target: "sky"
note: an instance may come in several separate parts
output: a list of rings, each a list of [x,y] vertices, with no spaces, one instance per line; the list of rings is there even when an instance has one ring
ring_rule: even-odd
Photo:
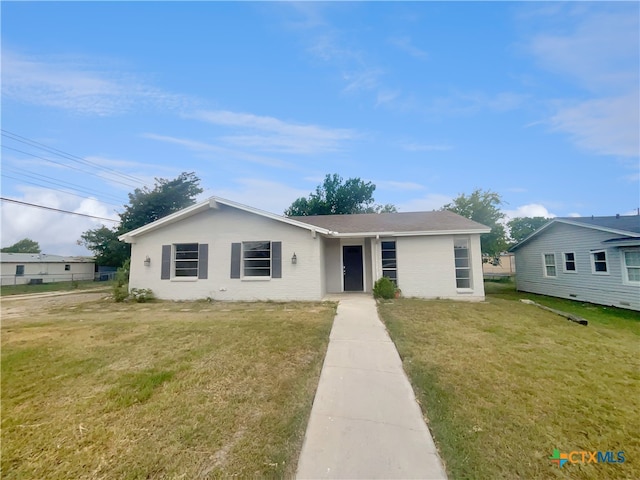
[[[328,173],[374,182],[376,204],[394,203],[399,211],[437,210],[457,196],[479,189],[500,193],[506,218],[634,214],[640,206],[639,4],[635,2],[354,2],[305,3],[261,2],[1,2],[2,198],[114,220],[134,189],[153,185],[155,178],[175,178],[182,172],[195,172],[204,190],[198,201],[214,195],[280,214],[298,197],[308,196]],[[1,201],[1,241],[3,248],[25,237],[38,241],[45,254],[89,254],[78,242],[81,232],[114,222]]]

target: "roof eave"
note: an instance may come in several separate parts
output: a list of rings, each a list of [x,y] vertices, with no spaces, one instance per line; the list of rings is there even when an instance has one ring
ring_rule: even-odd
[[[423,231],[393,231],[371,232],[356,232],[342,233],[333,231],[329,232],[329,236],[337,238],[350,238],[373,237],[392,237],[417,236],[455,235],[476,234],[490,233],[491,229],[488,228],[484,229],[465,229],[445,230]]]
[[[268,212],[235,202],[217,197],[213,196],[207,200],[198,204],[191,206],[119,236],[118,239],[127,243],[135,243],[135,238],[142,235],[158,229],[212,208],[214,209],[218,208],[218,204],[224,205],[258,215],[267,218],[314,232],[329,234],[329,230],[282,216]]]

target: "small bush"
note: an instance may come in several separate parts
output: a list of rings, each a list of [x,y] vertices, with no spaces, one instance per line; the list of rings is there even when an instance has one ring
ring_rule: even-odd
[[[374,298],[391,299],[395,298],[396,287],[390,279],[386,277],[382,277],[376,281],[373,288],[373,294]]]
[[[132,300],[138,303],[144,303],[154,299],[154,297],[151,289],[144,289],[146,288],[140,289],[134,288],[131,289],[130,296]]]
[[[126,300],[129,296],[128,287],[127,285],[119,285],[116,283],[113,287],[113,297],[115,302],[122,302]]]

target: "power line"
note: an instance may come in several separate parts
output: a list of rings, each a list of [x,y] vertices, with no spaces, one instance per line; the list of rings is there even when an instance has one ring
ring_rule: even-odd
[[[87,171],[77,167],[59,162],[28,152],[11,147],[3,144],[2,147],[8,149],[27,155],[61,166],[67,168],[71,169],[90,175],[95,176],[103,180],[105,178],[93,172]],[[114,179],[108,179],[111,181],[130,187],[136,188],[139,186],[134,184],[128,183]]]
[[[0,197],[0,200],[3,201],[22,205],[37,208],[63,213],[69,214],[101,220],[117,223],[120,221],[112,219],[74,212],[66,210],[58,209],[51,207],[44,206],[7,198],[3,197]]]
[[[114,195],[113,195],[88,189],[76,184],[55,178],[33,172],[23,172],[11,167],[3,166],[3,170],[8,170],[16,175],[33,179],[42,182],[58,186],[68,190],[75,191],[80,193],[87,194],[97,197],[99,195],[112,201],[120,202],[122,200]],[[16,180],[34,184],[34,185],[47,187],[45,185],[32,183],[22,179],[9,176],[3,173],[3,176]],[[50,188],[51,190],[62,191],[54,188]],[[120,206],[114,204],[109,205]]]
[[[109,172],[124,179],[142,184],[146,183],[142,180],[129,174],[124,174],[116,170],[99,164],[85,159],[83,158],[46,145],[28,138],[0,128],[2,135],[13,140],[38,148],[80,164],[81,164]]]

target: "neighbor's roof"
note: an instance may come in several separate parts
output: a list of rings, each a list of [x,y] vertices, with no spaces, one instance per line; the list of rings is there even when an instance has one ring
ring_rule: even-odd
[[[410,234],[475,233],[488,233],[490,228],[449,211],[444,211],[358,214],[332,215],[296,216],[290,218],[326,229],[338,235],[357,234],[381,235],[388,234]]]
[[[622,246],[622,242],[626,241],[630,239],[640,238],[640,215],[623,216],[617,215],[616,216],[584,217],[562,217],[554,218],[524,239],[519,243],[509,249],[509,251],[514,251],[532,239],[546,230],[552,225],[559,223],[588,228],[605,232],[622,237],[618,238],[614,237],[604,242],[616,243]]]
[[[66,256],[32,253],[14,253],[0,252],[0,259],[2,263],[94,263],[95,259],[93,257],[79,256]]]

